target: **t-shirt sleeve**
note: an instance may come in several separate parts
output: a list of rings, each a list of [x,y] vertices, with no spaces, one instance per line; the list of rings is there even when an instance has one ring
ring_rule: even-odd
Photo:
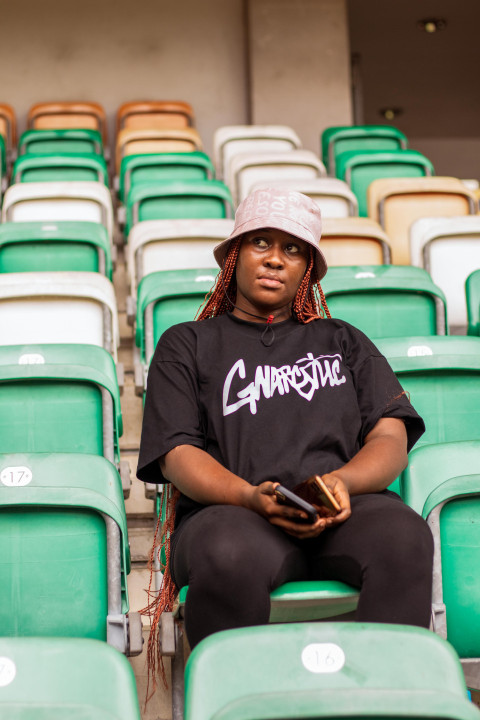
[[[161,336],[149,369],[137,472],[137,477],[146,482],[161,483],[165,482],[158,461],[164,455],[178,445],[186,444],[204,448],[204,438],[198,400],[198,385],[192,345],[193,339],[187,328],[177,326]]]
[[[349,363],[356,389],[362,424],[360,442],[363,446],[365,438],[381,418],[388,417],[401,419],[405,424],[407,435],[407,447],[408,453],[425,431],[425,426],[423,420],[418,414],[410,402],[408,395],[403,389],[386,359],[369,339],[358,330],[350,326],[350,330],[354,331],[349,353],[350,359]]]

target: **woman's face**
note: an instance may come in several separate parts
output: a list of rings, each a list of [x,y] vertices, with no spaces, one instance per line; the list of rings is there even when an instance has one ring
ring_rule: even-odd
[[[274,314],[274,321],[283,320],[290,316],[292,302],[305,273],[309,256],[309,248],[308,244],[283,231],[274,229],[262,229],[246,233],[242,240],[236,265],[236,280],[237,286],[236,305],[241,309],[266,318],[270,314]],[[243,317],[243,313],[234,310],[234,314]]]

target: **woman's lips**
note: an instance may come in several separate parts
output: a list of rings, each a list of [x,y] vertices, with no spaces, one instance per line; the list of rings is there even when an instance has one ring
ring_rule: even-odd
[[[260,283],[263,287],[272,288],[277,288],[283,285],[283,283],[278,277],[274,276],[262,276],[258,278]]]

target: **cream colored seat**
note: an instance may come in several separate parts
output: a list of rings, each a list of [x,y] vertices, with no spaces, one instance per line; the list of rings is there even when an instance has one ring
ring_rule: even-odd
[[[329,266],[352,265],[381,265],[390,263],[391,250],[388,237],[378,224],[368,218],[351,217],[349,218],[324,218],[322,225],[322,234],[320,246]]]
[[[96,222],[104,224],[112,244],[114,231],[112,202],[109,191],[103,183],[92,181],[66,181],[64,182],[43,182],[21,183],[11,185],[7,190],[4,197],[2,211],[2,222],[33,221],[72,221],[76,220]]]
[[[412,265],[425,268],[430,274],[433,280],[443,291],[447,299],[448,315],[450,326],[454,329],[465,329],[467,322],[465,291],[465,281],[472,271],[480,268],[480,216],[471,216],[422,218],[413,223],[410,229],[410,248]]]
[[[56,129],[79,128],[98,130],[101,134],[104,145],[107,145],[107,127],[105,110],[100,104],[93,102],[42,102],[32,106],[29,111],[27,121],[28,128],[37,129]]]
[[[306,150],[291,150],[290,152],[260,153],[244,153],[236,155],[232,160],[229,166],[229,173],[226,181],[232,193],[234,201],[237,205],[250,193],[252,188],[259,183],[274,184],[281,179],[312,179],[326,176],[325,166],[313,152]]]
[[[126,249],[131,295],[135,297],[137,285],[146,274],[162,270],[176,270],[215,267],[216,263],[213,254],[213,248],[231,234],[234,226],[234,219],[204,219],[180,220],[147,220],[135,224],[130,232]]]
[[[281,152],[302,148],[301,140],[291,127],[279,125],[236,125],[234,126],[225,126],[218,128],[214,135],[214,161],[217,177],[221,179],[227,177],[229,164],[234,156],[241,153],[260,152]]]
[[[322,218],[341,218],[353,216],[358,216],[358,203],[357,198],[345,182],[334,178],[320,177],[311,179],[286,179],[275,181],[275,187],[296,191],[304,194],[308,196],[318,204],[321,210]],[[252,186],[252,191],[265,187],[266,183],[259,183]]]
[[[381,224],[391,241],[393,264],[410,264],[409,229],[413,222],[421,217],[444,216],[454,216],[475,214],[477,210],[477,201],[474,192],[467,189],[460,179],[447,177],[426,177],[416,178],[379,179],[371,183],[368,189],[368,216]]]
[[[59,344],[71,343],[97,345],[111,353],[116,361],[119,337],[117,310],[113,284],[106,277],[94,272],[41,272],[7,273],[0,276],[0,345]]]
[[[128,155],[135,154],[170,152],[180,152],[203,151],[203,144],[196,129],[189,127],[184,128],[170,128],[166,129],[156,128],[125,128],[119,131],[116,144],[116,173],[119,174],[122,158]]]
[[[122,104],[118,109],[116,118],[117,128],[117,133],[124,128],[138,129],[143,128],[155,128],[159,129],[192,127],[195,125],[193,109],[190,104],[182,101],[134,101]]]

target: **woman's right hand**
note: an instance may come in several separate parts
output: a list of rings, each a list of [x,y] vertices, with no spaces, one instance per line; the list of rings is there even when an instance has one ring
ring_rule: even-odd
[[[307,518],[306,512],[276,502],[275,487],[279,484],[268,481],[256,486],[251,486],[251,491],[249,494],[248,505],[249,509],[253,510],[267,519],[271,524],[279,527],[289,534],[300,539],[305,539],[318,536],[324,530],[327,525],[325,518],[319,518],[313,523],[307,523],[299,522],[299,520]]]

